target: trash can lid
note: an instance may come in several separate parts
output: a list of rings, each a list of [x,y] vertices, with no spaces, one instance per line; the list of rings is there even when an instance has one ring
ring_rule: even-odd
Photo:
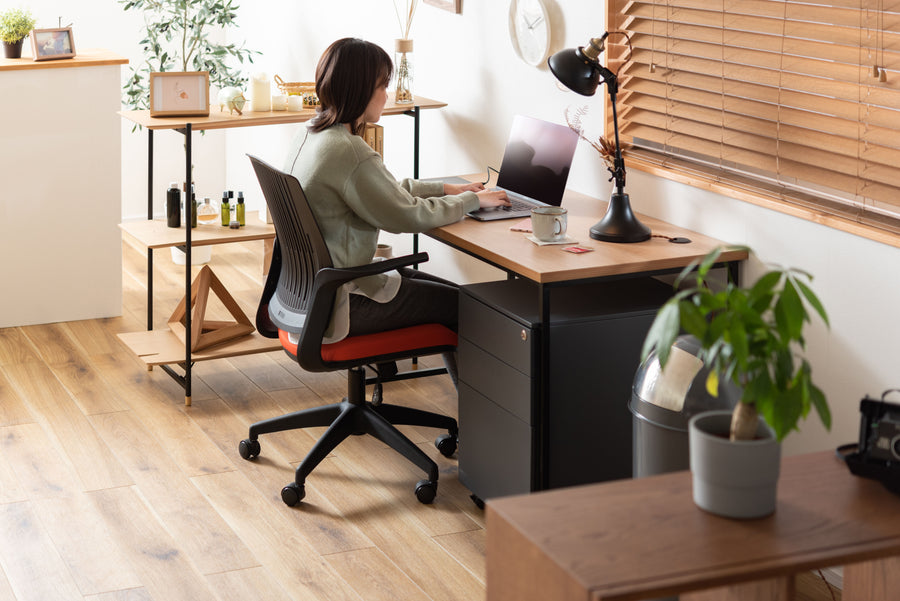
[[[634,379],[632,399],[628,407],[635,416],[662,426],[686,431],[688,422],[692,416],[705,411],[717,409],[732,409],[740,399],[740,392],[731,381],[719,381],[718,396],[713,396],[708,391],[706,385],[709,370],[698,356],[700,347],[699,342],[692,336],[685,335],[677,338],[671,350],[664,370],[661,366],[656,352],[651,353],[638,369]]]

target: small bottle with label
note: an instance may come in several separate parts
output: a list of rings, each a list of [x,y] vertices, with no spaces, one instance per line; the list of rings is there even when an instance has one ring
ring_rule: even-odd
[[[169,185],[166,198],[166,205],[167,227],[179,228],[181,224],[181,193],[178,188],[177,181],[173,181]]]
[[[227,227],[230,222],[230,207],[229,203],[228,194],[226,190],[222,196],[220,213],[221,215],[221,225]]]
[[[240,224],[237,219],[237,215],[236,210],[237,204],[232,204],[231,208],[231,212],[229,226],[230,229],[240,229]]]
[[[238,193],[236,209],[236,216],[240,226],[246,226],[245,213],[245,206],[244,201],[243,192],[239,191]]]
[[[192,186],[191,199],[191,227],[196,228],[198,224],[198,204],[195,193],[193,192],[193,188]]]
[[[215,206],[211,204],[211,200],[209,197],[205,197],[203,202],[198,209],[198,222],[205,225],[212,224],[219,220],[219,212]]]

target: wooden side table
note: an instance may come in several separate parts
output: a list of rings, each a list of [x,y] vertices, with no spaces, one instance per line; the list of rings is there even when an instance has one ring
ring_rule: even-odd
[[[828,451],[783,458],[776,514],[756,520],[732,520],[708,514],[693,504],[689,471],[551,491],[488,501],[487,509],[487,601],[570,600],[599,601],[644,599],[679,594],[682,601],[786,601],[794,598],[795,576],[811,569],[843,565],[844,601],[889,601],[900,597],[900,499],[879,483],[852,475],[840,459]]]

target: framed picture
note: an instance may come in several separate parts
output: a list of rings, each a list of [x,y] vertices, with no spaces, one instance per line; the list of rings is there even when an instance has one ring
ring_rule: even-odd
[[[75,56],[75,46],[71,27],[64,28],[44,29],[35,29],[30,33],[34,60],[38,61],[71,58]]]
[[[461,14],[461,8],[462,0],[423,0],[427,4],[432,5],[457,14]]]
[[[177,116],[209,116],[209,71],[198,71],[196,72],[150,72],[150,117]]]

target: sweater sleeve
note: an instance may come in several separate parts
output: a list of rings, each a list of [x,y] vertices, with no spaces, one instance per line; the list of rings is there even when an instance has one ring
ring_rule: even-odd
[[[467,212],[478,209],[479,203],[477,195],[471,191],[456,195],[443,195],[443,184],[439,182],[425,182],[417,180],[406,180],[398,183],[387,170],[378,156],[374,155],[362,160],[345,181],[343,196],[346,202],[359,217],[374,227],[393,233],[418,233],[460,220]]]

